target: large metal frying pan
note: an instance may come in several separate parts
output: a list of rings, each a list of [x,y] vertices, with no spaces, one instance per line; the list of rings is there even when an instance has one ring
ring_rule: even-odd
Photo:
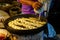
[[[23,35],[28,35],[32,34],[30,35],[38,33],[46,28],[46,24],[39,28],[28,30],[16,30],[8,26],[8,23],[13,20],[17,18],[26,17],[26,18],[31,17],[38,17],[38,15],[28,14],[23,14],[15,16],[8,18],[9,19],[5,20],[4,25],[6,29],[10,32],[14,34]]]

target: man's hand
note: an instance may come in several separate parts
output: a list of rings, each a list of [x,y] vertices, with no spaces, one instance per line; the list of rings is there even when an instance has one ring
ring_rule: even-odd
[[[37,10],[42,7],[42,3],[38,2],[36,2],[32,4],[32,7]]]

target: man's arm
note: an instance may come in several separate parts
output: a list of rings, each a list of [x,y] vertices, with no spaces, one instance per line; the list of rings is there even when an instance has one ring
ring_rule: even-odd
[[[38,1],[34,2],[34,0],[20,0],[20,3],[32,6],[33,8],[37,10],[38,9],[43,5],[39,2]]]
[[[20,3],[28,5],[31,5],[31,7],[34,2],[35,4],[35,2],[31,0],[20,0]]]

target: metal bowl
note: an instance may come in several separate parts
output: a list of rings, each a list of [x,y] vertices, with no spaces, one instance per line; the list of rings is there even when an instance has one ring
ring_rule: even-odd
[[[23,14],[15,16],[8,18],[9,19],[5,20],[4,25],[6,29],[10,32],[14,34],[23,35],[27,35],[36,34],[42,31],[43,30],[45,30],[47,25],[46,26],[47,22],[46,21],[46,25],[45,23],[42,27],[35,28],[35,29],[23,30],[17,30],[10,27],[8,25],[9,22],[17,18],[27,17],[25,18],[32,17],[39,17],[37,15],[29,14]]]

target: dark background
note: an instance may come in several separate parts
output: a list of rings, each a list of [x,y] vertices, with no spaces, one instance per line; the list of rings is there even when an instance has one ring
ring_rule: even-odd
[[[48,19],[48,22],[52,24],[55,29],[58,35],[59,33],[60,35],[60,0],[54,0],[52,1],[53,7],[50,8]],[[51,4],[51,6],[52,6],[52,5]]]

